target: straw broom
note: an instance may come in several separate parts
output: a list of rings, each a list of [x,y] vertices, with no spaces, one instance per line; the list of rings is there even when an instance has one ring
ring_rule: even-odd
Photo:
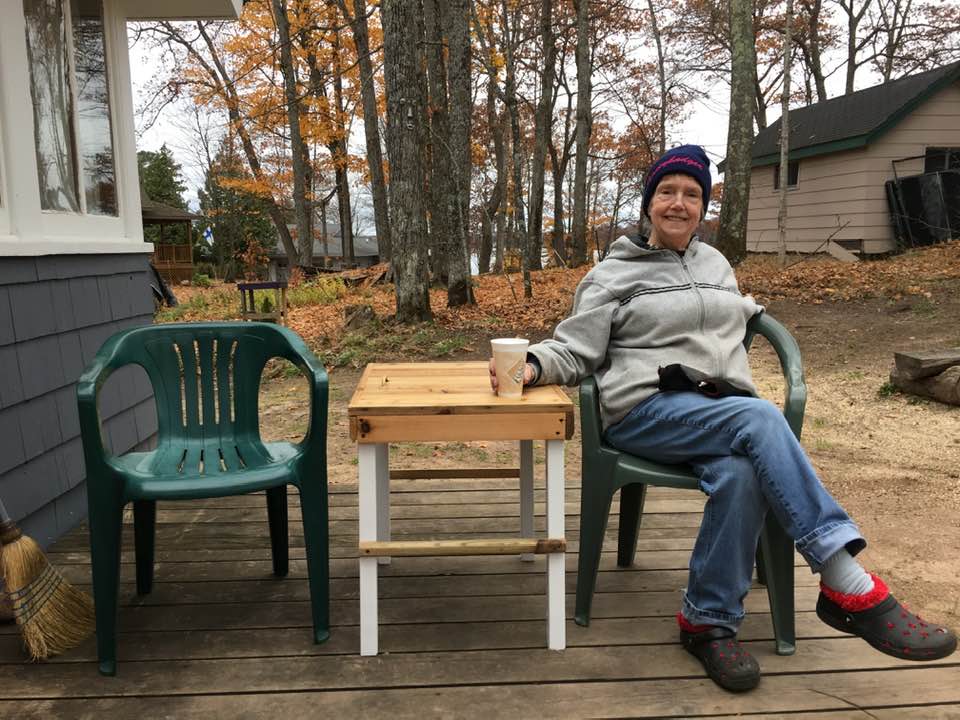
[[[0,562],[6,592],[12,604],[14,617],[20,629],[26,649],[33,660],[44,659],[75,647],[92,633],[94,628],[93,602],[89,596],[71,585],[53,568],[36,542],[23,534],[10,518],[0,500],[0,543],[2,547]]]

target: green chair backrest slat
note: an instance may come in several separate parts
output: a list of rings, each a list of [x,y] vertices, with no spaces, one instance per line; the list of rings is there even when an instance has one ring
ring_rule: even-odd
[[[134,363],[144,368],[154,389],[158,418],[159,445],[170,448],[165,457],[178,457],[189,448],[184,465],[198,469],[202,450],[204,471],[208,473],[259,465],[270,460],[259,436],[258,401],[261,373],[270,357],[290,355],[285,338],[275,336],[275,330],[249,323],[214,325],[209,324],[154,326],[130,333],[117,350],[121,364]]]

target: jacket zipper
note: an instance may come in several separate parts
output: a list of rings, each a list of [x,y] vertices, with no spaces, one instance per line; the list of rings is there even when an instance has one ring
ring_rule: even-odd
[[[695,280],[686,263],[684,257],[676,253],[673,254],[679,261],[686,276],[688,277],[690,286],[697,298],[699,307],[699,318],[698,327],[700,332],[703,333],[705,321],[705,304],[701,293],[697,287]]]
[[[705,327],[705,303],[702,294],[696,284],[696,282],[683,256],[675,253],[675,255],[679,261],[686,276],[688,277],[691,288],[697,297],[699,309],[699,317],[698,328],[701,335],[704,335]],[[714,353],[715,365],[717,369],[716,373],[716,377],[723,377],[724,370],[722,367],[721,357],[719,352],[715,350]]]

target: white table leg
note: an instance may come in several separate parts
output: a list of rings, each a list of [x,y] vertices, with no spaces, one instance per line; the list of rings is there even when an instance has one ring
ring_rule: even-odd
[[[359,541],[377,541],[378,525],[378,503],[377,486],[379,445],[367,444],[359,444],[358,449],[359,500]],[[360,651],[363,656],[377,655],[378,649],[378,565],[376,557],[359,557],[360,620]]]
[[[375,445],[376,452],[375,462],[376,466],[377,520],[377,541],[391,541],[391,528],[389,486],[389,444],[383,443]],[[390,564],[391,557],[378,557],[378,563],[382,565]]]
[[[547,524],[546,533],[548,538],[565,538],[564,440],[547,440],[546,445]],[[548,648],[555,650],[565,649],[565,552],[550,553],[547,558],[548,612]]]
[[[520,506],[521,538],[534,538],[534,499],[533,476],[533,440],[521,440],[519,444],[520,466]],[[520,555],[521,561],[532,562],[535,556],[531,553],[524,553]]]

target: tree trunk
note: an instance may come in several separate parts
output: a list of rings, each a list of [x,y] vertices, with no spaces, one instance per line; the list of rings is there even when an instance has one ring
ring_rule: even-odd
[[[450,241],[450,199],[449,186],[451,176],[447,89],[442,30],[440,0],[423,0],[425,39],[423,44],[426,61],[429,94],[428,107],[429,129],[427,182],[429,187],[429,234],[431,241],[431,264],[435,278],[448,279],[448,260]]]
[[[902,51],[906,32],[909,22],[908,17],[911,12],[912,0],[893,0],[889,2],[878,2],[880,12],[879,25],[875,29],[876,37],[881,39],[880,48],[874,47],[874,53],[879,58],[874,61],[884,82],[889,82],[893,75],[897,59],[903,60]]]
[[[495,251],[494,270],[500,273],[504,268],[504,259],[506,248],[509,222],[508,222],[506,206],[506,202],[501,202],[500,206],[495,217]]]
[[[551,242],[555,262],[559,262],[564,265],[567,263],[567,255],[565,243],[563,178],[567,163],[560,165],[555,148],[551,145],[550,149],[551,155],[551,168],[554,194],[553,211],[554,221]]]
[[[787,221],[787,196],[789,172],[789,110],[791,70],[791,25],[793,10],[793,0],[786,0],[783,49],[783,82],[781,104],[780,145],[779,192],[778,227],[778,260],[781,268],[786,267]]]
[[[577,45],[576,50],[577,84],[576,129],[576,148],[571,248],[571,266],[583,265],[587,260],[586,218],[587,208],[586,194],[587,190],[587,165],[590,137],[592,130],[591,87],[591,75],[592,71],[589,42],[589,0],[573,0],[576,11]]]
[[[503,122],[496,112],[496,90],[492,86],[495,80],[491,78],[488,83],[486,107],[487,121],[494,147],[494,155],[496,163],[496,178],[494,186],[484,207],[481,221],[482,231],[481,245],[479,257],[479,270],[481,274],[489,272],[491,255],[494,249],[493,225],[495,219],[499,218],[504,197],[506,184],[506,154],[504,146],[504,137]],[[499,248],[495,260],[500,263],[501,256]]]
[[[751,110],[754,106],[753,89],[756,76],[756,54],[752,18],[752,0],[731,0],[730,27],[731,51],[731,91],[723,200],[720,218],[717,247],[733,265],[738,263],[746,256],[746,229],[749,200],[753,131]]]
[[[754,57],[754,73],[755,77],[754,86],[755,97],[754,116],[757,127],[762,130],[768,126],[766,111],[766,101],[763,89],[758,76],[756,74],[756,61]]]
[[[431,319],[426,258],[426,233],[423,202],[424,180],[424,165],[423,150],[426,139],[425,94],[416,43],[409,41],[410,30],[423,24],[418,4],[400,0],[383,0],[382,8],[384,43],[384,71],[387,94],[387,145],[390,168],[389,198],[392,254],[395,279],[397,318],[400,322],[409,323]]]
[[[357,53],[360,73],[362,107],[367,161],[370,173],[375,225],[381,262],[391,262],[391,242],[386,184],[380,142],[379,123],[374,72],[370,55],[366,0],[353,0],[354,14],[349,13],[345,0],[337,0],[342,13],[350,24]]]
[[[554,226],[552,239],[554,252],[557,260],[566,266],[569,259],[569,249],[566,245],[564,198],[564,179],[567,173],[573,145],[575,138],[570,131],[572,112],[572,95],[567,91],[567,106],[565,116],[562,153],[558,152],[551,136],[549,146],[554,192]]]
[[[822,62],[822,53],[820,33],[820,18],[822,10],[822,0],[803,0],[802,5],[806,13],[808,24],[808,41],[804,53],[810,73],[815,83],[818,103],[828,99]]]
[[[600,187],[600,174],[597,166],[597,162],[596,158],[591,158],[589,164],[587,198],[587,205],[590,209],[587,217],[594,218],[598,217],[598,203]],[[588,230],[587,254],[588,262],[592,262],[595,250],[599,256],[599,232],[595,222],[592,227]]]
[[[344,119],[346,115],[343,99],[342,72],[339,48],[339,31],[335,35],[334,72],[333,76],[335,125],[338,129],[337,138],[331,145],[332,154],[335,166],[335,174],[337,190],[341,240],[344,264],[348,267],[354,267],[356,263],[353,232],[351,195],[348,172],[348,149],[346,140],[348,133]]]
[[[543,222],[545,174],[547,148],[547,139],[552,131],[553,88],[556,60],[556,45],[553,33],[553,0],[542,0],[541,7],[540,28],[541,40],[544,63],[541,73],[540,96],[535,118],[534,149],[532,162],[528,236],[527,241],[528,267],[539,270],[542,266]]]
[[[601,260],[606,256],[612,243],[616,240],[616,233],[619,220],[619,213],[623,199],[624,191],[622,177],[618,175],[616,182],[616,189],[607,238],[603,252],[599,255]]]
[[[293,196],[294,212],[298,235],[298,265],[305,267],[312,267],[313,242],[307,191],[306,175],[309,164],[309,155],[301,134],[300,115],[296,70],[293,63],[291,47],[290,27],[286,0],[272,0],[272,7],[275,24],[277,28],[280,51],[280,66],[284,81],[284,92],[290,136],[293,177]]]
[[[667,89],[665,73],[665,61],[661,39],[661,35],[657,21],[653,0],[647,0],[648,9],[650,14],[651,31],[655,41],[657,56],[658,77],[660,97],[658,132],[659,138],[658,157],[664,154],[666,147],[666,124],[667,102]]]
[[[510,122],[511,136],[512,216],[510,222],[511,234],[514,241],[510,244],[519,250],[525,297],[532,297],[532,287],[530,277],[529,255],[526,249],[526,222],[524,210],[522,177],[523,157],[523,140],[521,131],[516,84],[515,37],[519,31],[519,10],[510,11],[507,0],[502,0],[505,66],[504,99]],[[511,21],[511,11],[515,15]]]
[[[873,4],[874,0],[865,0],[858,11],[855,6],[856,0],[840,0],[836,3],[843,9],[847,17],[847,52],[845,94],[854,92],[855,73],[861,63],[856,60],[861,44],[858,40],[857,36],[860,23],[869,7]]]
[[[337,136],[326,144],[335,168],[335,189],[321,202],[323,254],[325,264],[328,257],[327,237],[326,206],[333,194],[337,194],[338,204],[338,222],[340,226],[341,256],[343,268],[355,266],[351,198],[347,168],[347,159],[348,149],[343,139],[346,135],[346,129],[342,118],[344,117],[341,69],[337,58],[334,67],[334,87],[333,116],[330,120],[338,126]],[[316,44],[305,27],[300,34],[301,46],[305,50],[310,82],[310,93],[322,104],[328,104],[326,84],[315,53]],[[335,43],[339,45],[338,35]]]
[[[474,303],[473,289],[471,281],[469,220],[472,159],[470,139],[473,109],[471,67],[472,57],[470,35],[470,0],[447,0],[443,19],[448,48],[447,64],[449,103],[449,146],[452,182],[450,227],[451,231],[448,255],[448,307]]]
[[[489,204],[490,198],[484,204],[484,209],[481,214],[480,221],[480,233],[478,253],[478,274],[485,274],[489,272],[493,246],[493,232],[492,228],[491,215],[487,212],[486,207]]]

